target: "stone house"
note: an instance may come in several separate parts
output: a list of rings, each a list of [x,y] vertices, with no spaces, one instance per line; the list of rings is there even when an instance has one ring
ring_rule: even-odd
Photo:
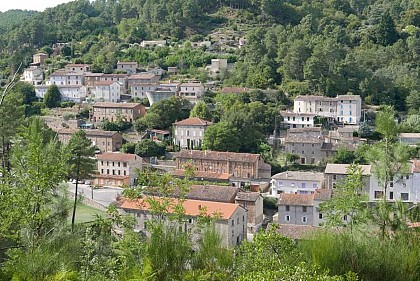
[[[337,183],[345,181],[348,174],[348,170],[349,164],[339,164],[327,163],[324,173],[325,177],[325,188],[329,189],[333,189]],[[360,165],[362,169],[362,173],[364,184],[363,190],[368,193],[371,182],[371,169],[372,169],[371,165]]]
[[[109,186],[114,187],[131,186],[136,184],[138,172],[142,169],[143,159],[135,154],[130,154],[115,152],[108,152],[96,155],[97,161],[97,172],[94,176],[93,182],[95,186]]]
[[[131,74],[136,73],[138,65],[137,66],[137,62],[124,62],[118,61],[117,64],[117,71],[122,71],[128,73],[126,74]]]
[[[140,73],[132,75],[127,78],[128,88],[132,89],[131,88],[131,86],[134,84],[155,84],[159,82],[160,78],[160,76],[152,73],[142,72],[144,73]]]
[[[278,205],[278,214],[279,224],[285,224],[308,225],[313,225],[313,202],[314,194],[300,194],[282,193],[279,198]]]
[[[100,82],[96,82],[96,86],[95,87],[92,91],[91,96],[92,99],[99,102],[114,102],[112,103],[118,102],[121,100],[121,96],[123,88],[121,84],[119,82],[109,81],[98,81]]]
[[[91,140],[92,144],[97,147],[99,151],[103,152],[116,151],[120,149],[123,141],[121,134],[115,131],[111,131],[93,130],[85,130],[87,139]],[[68,144],[69,140],[70,140],[72,135],[79,130],[73,129],[62,129],[57,132],[59,140],[64,144]]]
[[[232,184],[239,187],[245,186],[245,184],[250,184],[255,180],[271,178],[271,166],[265,163],[260,154],[239,153],[229,152],[186,150],[181,150],[176,156],[176,168],[175,173],[184,171],[186,165],[192,165],[197,173],[203,172],[216,178],[227,175]]]
[[[314,192],[313,203],[313,218],[312,225],[315,226],[324,226],[326,221],[326,215],[321,212],[319,207],[321,203],[323,203],[331,199],[332,195],[332,190],[330,189],[318,189]],[[347,222],[347,218],[343,216],[343,222]]]
[[[247,222],[248,230],[254,234],[261,226],[263,222],[263,198],[259,192],[238,192],[234,203],[238,204],[246,210],[248,217]]]
[[[38,53],[33,55],[33,62],[32,64],[42,65],[44,64],[46,59],[48,58],[48,54],[44,53]]]
[[[108,81],[117,82],[121,85],[121,94],[125,94],[128,88],[127,83],[128,75],[126,74],[116,74],[112,73],[110,74],[104,74],[99,77],[99,81],[103,81],[110,82]],[[95,85],[96,87],[96,84]]]
[[[299,156],[299,164],[316,164],[320,162],[324,157],[322,150],[321,150],[324,142],[321,136],[304,135],[300,135],[292,134],[288,133],[285,139],[285,152],[291,154],[295,154]]]
[[[208,127],[208,126],[212,125],[212,122],[196,117],[191,117],[186,119],[173,123],[173,128],[174,132],[173,143],[176,146],[178,146],[183,149],[185,148],[190,149],[199,149],[202,145],[203,140],[205,131]]]
[[[155,202],[161,202],[163,198],[157,197],[144,197],[140,199],[134,200],[123,199],[118,207],[126,213],[131,214],[137,219],[135,230],[143,233],[149,236],[147,224],[150,220],[160,220],[166,225],[170,225],[193,234],[192,237],[193,243],[197,243],[200,239],[201,235],[200,228],[198,224],[200,215],[205,215],[216,219],[215,224],[215,229],[222,238],[222,243],[226,246],[234,246],[238,245],[247,238],[247,211],[237,204],[231,203],[226,203],[187,199],[180,202],[176,199],[169,199],[169,206],[165,212],[157,214],[151,211],[149,199]],[[185,218],[183,221],[174,221],[169,219],[173,212],[174,206],[181,204],[184,210]]]
[[[143,98],[147,98],[146,92],[152,92],[159,88],[159,84],[155,83],[133,83],[132,85],[131,83],[129,94],[127,94],[131,97],[137,97],[143,99]]]
[[[81,74],[85,73],[90,71],[90,65],[86,64],[68,64],[65,66],[65,70],[71,72],[73,72]]]
[[[308,194],[314,193],[316,189],[324,188],[324,174],[317,172],[295,171],[286,171],[272,176],[271,185],[271,190],[270,195],[272,196],[279,197],[283,193]]]
[[[112,122],[116,120],[119,117],[128,122],[132,122],[138,118],[144,116],[146,111],[144,106],[138,103],[121,103],[103,102],[93,104],[91,119],[94,122],[100,122],[106,119]]]
[[[97,82],[101,81],[101,77],[105,74],[103,73],[98,73],[86,72],[84,76],[85,80],[84,81],[84,85],[90,90],[94,88],[95,88]]]
[[[179,96],[188,100],[192,103],[194,104],[195,103],[204,95],[205,89],[202,83],[181,83],[180,85],[180,89],[178,94]]]

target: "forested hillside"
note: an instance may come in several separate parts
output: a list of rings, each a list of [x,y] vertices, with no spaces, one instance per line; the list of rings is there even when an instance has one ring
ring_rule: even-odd
[[[27,65],[36,49],[49,52],[52,44],[59,42],[73,42],[67,55],[66,60],[93,64],[96,71],[109,71],[119,59],[137,60],[141,65],[156,65],[164,67],[180,64],[186,68],[203,66],[213,57],[229,53],[231,61],[238,61],[232,74],[224,76],[226,85],[239,85],[254,88],[279,88],[291,95],[314,93],[332,96],[349,92],[361,95],[368,104],[394,104],[399,111],[407,109],[406,98],[411,96],[411,100],[420,93],[419,65],[420,59],[420,3],[416,1],[371,0],[355,1],[336,0],[322,1],[294,0],[245,0],[229,1],[189,0],[142,0],[98,1],[79,0],[67,4],[63,4],[26,18],[27,13],[15,18],[24,21],[4,31],[0,39],[1,61],[1,78],[5,78],[22,62]],[[127,49],[128,44],[145,40],[167,39],[174,45],[184,41],[209,39],[217,43],[220,33],[232,34],[230,39],[237,40],[241,34],[246,34],[247,43],[245,48],[224,50],[212,54],[199,50],[182,50],[174,51],[167,48],[151,51]],[[408,107],[418,109],[420,105],[415,102]]]

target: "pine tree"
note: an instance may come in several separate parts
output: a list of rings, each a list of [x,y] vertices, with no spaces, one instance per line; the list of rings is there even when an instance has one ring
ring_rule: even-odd
[[[60,105],[61,99],[61,94],[57,86],[55,85],[51,85],[48,89],[44,97],[44,103],[47,108],[52,108],[57,107]]]
[[[384,46],[391,45],[397,41],[399,36],[399,35],[396,29],[394,21],[391,16],[389,12],[387,11],[382,17],[376,31],[376,37],[377,43],[382,45]]]

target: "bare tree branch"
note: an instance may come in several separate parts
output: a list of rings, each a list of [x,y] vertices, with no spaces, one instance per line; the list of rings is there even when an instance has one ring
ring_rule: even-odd
[[[3,103],[5,98],[8,93],[16,84],[16,78],[20,69],[22,65],[22,63],[21,62],[18,68],[15,72],[13,76],[11,81],[7,84],[0,98],[0,107],[1,107]]]

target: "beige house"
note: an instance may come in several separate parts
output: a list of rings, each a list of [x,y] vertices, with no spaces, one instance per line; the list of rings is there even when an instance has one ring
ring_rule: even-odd
[[[145,197],[135,200],[123,199],[118,206],[126,213],[132,214],[138,222],[134,229],[150,236],[147,225],[150,220],[160,220],[166,225],[172,226],[187,232],[192,233],[192,239],[195,244],[200,240],[201,234],[200,228],[198,224],[199,220],[199,216],[205,215],[216,219],[215,224],[215,228],[222,239],[222,243],[226,246],[235,246],[246,240],[247,234],[247,211],[238,204],[186,199],[181,202],[175,198],[169,199],[167,198],[163,199],[159,197]],[[158,203],[164,200],[169,202],[169,207],[163,212],[157,214],[151,210],[150,203],[151,200]],[[180,203],[184,209],[185,218],[181,221],[168,219],[172,216],[174,207]]]
[[[137,66],[137,62],[122,62],[118,61],[117,64],[117,71],[121,71],[125,72],[129,74],[136,73],[138,65]]]
[[[176,164],[175,175],[181,175],[187,165],[192,165],[196,174],[205,173],[207,178],[222,179],[226,177],[236,186],[244,186],[251,183],[255,180],[264,179],[269,179],[271,176],[271,166],[264,162],[260,154],[239,153],[229,152],[208,151],[188,150],[181,150],[176,156]]]
[[[90,65],[86,64],[68,64],[65,66],[65,70],[68,71],[72,72],[81,73],[89,72],[90,70]]]
[[[94,122],[100,122],[106,119],[112,122],[116,120],[119,117],[129,122],[132,122],[138,118],[144,116],[145,112],[145,107],[138,103],[120,103],[104,102],[100,102],[93,105],[91,120]]]
[[[188,100],[192,103],[195,103],[204,95],[205,89],[202,83],[181,83],[180,85],[180,89],[178,94],[179,96]]]
[[[246,210],[247,210],[247,215],[248,219],[247,222],[248,230],[254,234],[261,226],[263,222],[263,198],[259,192],[238,192],[238,193],[235,199],[235,203],[238,204]]]
[[[116,151],[120,149],[123,141],[121,134],[115,131],[90,130],[85,130],[86,136],[92,143],[92,145],[96,146],[101,152]],[[62,129],[57,132],[58,138],[62,143],[67,144],[71,138],[72,134],[79,130],[73,129]]]
[[[48,58],[48,54],[42,53],[38,53],[33,55],[33,63],[31,64],[37,64],[42,65],[44,64],[46,59]]]
[[[142,72],[144,73],[140,73],[129,76],[127,80],[128,82],[128,88],[132,88],[130,87],[134,84],[145,83],[154,84],[159,82],[160,78],[160,76],[153,73],[152,73]]]
[[[155,83],[133,83],[135,84],[131,84],[130,89],[129,95],[130,97],[147,98],[146,92],[151,92],[159,88],[159,84]]]
[[[191,117],[174,123],[173,122],[174,134],[173,142],[175,146],[179,146],[181,148],[193,149],[201,148],[204,137],[205,130],[212,124],[212,122],[196,117]]]
[[[99,186],[109,186],[114,187],[131,186],[136,184],[137,179],[138,171],[142,169],[143,159],[135,154],[130,154],[115,152],[108,152],[101,154],[97,155],[97,172],[99,173],[94,176],[94,185]]]

